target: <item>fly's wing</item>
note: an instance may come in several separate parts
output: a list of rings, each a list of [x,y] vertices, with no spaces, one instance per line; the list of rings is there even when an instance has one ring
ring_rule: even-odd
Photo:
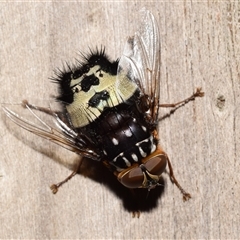
[[[158,117],[159,104],[160,90],[160,46],[159,31],[156,20],[152,14],[147,10],[143,9],[141,12],[142,16],[142,21],[137,32],[136,31],[135,35],[129,38],[126,44],[122,57],[120,58],[118,70],[118,78],[121,78],[121,76],[127,76],[132,81],[136,83],[142,94],[149,100],[145,101],[149,108],[152,120],[157,121]]]
[[[14,123],[23,128],[41,137],[49,140],[65,148],[82,156],[98,160],[99,156],[93,150],[88,148],[86,144],[80,139],[77,133],[64,123],[64,121],[59,117],[57,113],[51,111],[46,108],[35,107],[31,105],[25,104],[25,109],[27,117],[25,118],[22,117],[14,111],[12,111],[8,106],[3,106],[3,109],[9,119],[11,119]],[[54,127],[42,120],[35,112],[33,109],[33,107],[36,111],[44,113],[44,119],[47,119]],[[32,119],[32,121],[26,120],[28,119]]]

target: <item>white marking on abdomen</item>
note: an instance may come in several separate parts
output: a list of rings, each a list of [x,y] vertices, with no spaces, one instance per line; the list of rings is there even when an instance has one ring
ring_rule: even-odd
[[[147,155],[139,145],[138,147],[139,151],[142,157],[146,157]]]
[[[136,162],[138,162],[138,158],[136,154],[132,153],[131,155],[132,159]]]
[[[123,157],[122,158],[127,166],[128,167],[132,166],[131,165],[131,163],[126,159],[128,158]]]
[[[147,130],[145,126],[141,125],[143,126],[141,126],[144,132],[146,132],[146,130]]]
[[[126,129],[128,130],[125,130],[125,134],[127,137],[131,137],[132,135],[132,133],[130,129]]]
[[[151,146],[151,153],[152,153],[156,150],[156,146],[153,142],[153,137],[151,134],[150,138]]]
[[[112,141],[114,145],[118,145],[119,143],[119,142],[116,138],[112,138]]]
[[[121,153],[117,156],[114,158],[112,162],[116,162],[118,157],[122,157],[121,158],[125,163],[128,168],[129,166],[130,168],[131,164],[128,160],[129,159],[125,158],[123,152]]]
[[[152,144],[151,153],[153,153],[156,149],[156,145],[154,144]]]

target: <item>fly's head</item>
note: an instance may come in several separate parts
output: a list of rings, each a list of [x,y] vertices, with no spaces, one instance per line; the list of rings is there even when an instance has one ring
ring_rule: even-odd
[[[119,182],[123,184],[126,187],[131,189],[138,188],[147,188],[149,191],[159,185],[159,181],[162,174],[166,168],[168,160],[166,159],[168,159],[167,155],[163,152],[159,150],[156,150],[156,151],[149,155],[149,156],[142,160],[142,163],[138,165],[134,165],[118,174],[118,178]]]

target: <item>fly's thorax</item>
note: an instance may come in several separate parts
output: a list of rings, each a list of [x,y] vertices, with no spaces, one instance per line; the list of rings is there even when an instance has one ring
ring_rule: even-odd
[[[73,126],[76,128],[82,127],[92,122],[101,115],[104,109],[113,107],[118,105],[126,101],[133,96],[137,89],[137,86],[125,76],[119,76],[113,75],[98,69],[100,69],[100,66],[94,66],[94,68],[86,74],[80,78],[72,80],[71,83],[73,95],[73,102],[67,105],[66,108],[71,120]],[[91,82],[91,79],[95,79],[90,86],[89,87],[89,82]],[[89,81],[87,83],[86,79]]]

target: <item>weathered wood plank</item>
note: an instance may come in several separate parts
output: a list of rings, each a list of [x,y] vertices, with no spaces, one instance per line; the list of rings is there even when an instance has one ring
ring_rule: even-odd
[[[0,238],[26,238],[131,239],[146,239],[235,238],[239,238],[239,206],[240,192],[239,188],[240,122],[240,81],[239,76],[240,68],[239,21],[240,7],[238,1],[227,1],[220,3],[212,1],[198,3],[193,1],[139,3],[141,2],[70,2],[54,3],[49,1],[45,3],[34,2],[14,3],[0,3],[1,56],[0,60],[1,78],[1,103],[20,103],[22,99],[36,100],[49,99],[50,94],[56,94],[55,87],[48,79],[56,68],[62,66],[64,61],[73,62],[79,51],[88,52],[88,47],[105,46],[108,53],[113,59],[120,56],[127,36],[131,35],[136,28],[139,9],[145,6],[153,12],[159,22],[162,50],[161,77],[161,100],[165,103],[178,101],[192,94],[196,87],[201,86],[205,92],[205,97],[189,103],[161,122],[160,127],[161,143],[171,159],[176,176],[182,185],[191,193],[193,198],[188,202],[183,203],[179,191],[170,181],[167,174],[164,174],[164,192],[150,193],[148,208],[152,207],[151,211],[143,211],[139,219],[132,219],[131,215],[126,209],[126,193],[113,182],[106,171],[101,177],[102,168],[90,163],[83,165],[87,178],[79,174],[63,187],[56,195],[52,195],[47,186],[62,179],[69,174],[73,163],[78,157],[67,151],[23,131],[19,131],[14,125],[9,123],[2,114],[0,124],[2,140],[0,147],[1,156],[0,161]],[[161,116],[170,111],[163,108]]]

